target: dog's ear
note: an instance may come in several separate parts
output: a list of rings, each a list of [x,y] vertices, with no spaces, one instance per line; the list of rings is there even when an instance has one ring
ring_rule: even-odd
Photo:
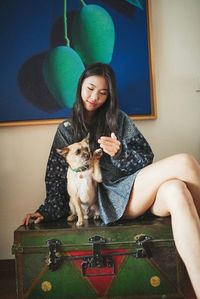
[[[57,153],[64,157],[66,157],[67,153],[68,155],[69,149],[70,148],[66,147],[62,149],[56,149]]]
[[[86,137],[84,139],[85,142],[89,144],[90,134],[88,133]]]

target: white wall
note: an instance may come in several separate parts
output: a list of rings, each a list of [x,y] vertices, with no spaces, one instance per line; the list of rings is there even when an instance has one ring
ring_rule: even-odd
[[[154,38],[154,52],[156,83],[156,88],[158,108],[158,119],[153,121],[138,121],[137,124],[139,128],[150,142],[155,153],[155,159],[158,160],[169,155],[180,152],[190,152],[200,161],[200,92],[195,92],[196,81],[200,76],[200,36],[199,32],[200,24],[200,0],[152,0],[152,15]],[[13,241],[13,232],[21,223],[26,213],[33,211],[42,203],[45,196],[44,174],[51,143],[56,129],[56,125],[46,125],[42,126],[10,127],[0,129],[0,193],[1,197],[0,216],[0,259],[14,258],[11,254],[11,248]]]
[[[157,100],[158,104],[158,120],[149,122],[140,122],[137,126],[146,134],[152,145],[157,159],[179,152],[190,152],[198,159],[200,159],[200,92],[195,91],[198,79],[200,88],[200,36],[199,32],[200,24],[200,0],[152,0],[152,14],[154,38],[154,52]]]

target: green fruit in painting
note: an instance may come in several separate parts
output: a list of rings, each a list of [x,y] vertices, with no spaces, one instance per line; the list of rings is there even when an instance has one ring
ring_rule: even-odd
[[[60,47],[53,48],[47,55],[44,61],[43,68],[43,73],[45,82],[49,90],[56,100],[62,107],[66,107],[71,108],[75,102],[77,85],[79,79],[84,69],[84,66],[81,59],[77,53],[71,48],[67,46],[58,46]]]
[[[79,54],[85,64],[93,63],[99,61],[99,62],[108,63],[112,60],[115,38],[115,30],[113,22],[111,17],[105,9],[100,6],[96,5],[85,5],[79,12],[75,17],[73,22],[72,29],[72,39],[73,47]]]

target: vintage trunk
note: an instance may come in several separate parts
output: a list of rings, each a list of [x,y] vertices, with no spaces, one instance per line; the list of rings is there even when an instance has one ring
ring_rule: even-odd
[[[76,228],[75,224],[70,224],[65,221],[56,223],[49,223],[26,227],[20,226],[14,233],[14,244],[12,249],[16,259],[16,264],[18,299],[50,299],[93,298],[183,298],[182,285],[184,267],[176,251],[172,235],[170,219],[153,218],[140,220],[122,222],[112,226],[103,226],[101,222],[87,223],[81,228]]]

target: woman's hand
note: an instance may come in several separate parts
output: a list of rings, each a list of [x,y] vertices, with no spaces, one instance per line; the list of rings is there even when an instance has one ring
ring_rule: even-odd
[[[24,225],[28,225],[30,221],[30,220],[34,220],[34,223],[37,224],[43,220],[45,218],[38,212],[34,212],[36,213],[31,213],[27,214],[23,222]]]
[[[120,141],[119,141],[114,133],[111,133],[111,137],[103,136],[98,139],[98,144],[99,142],[100,146],[103,150],[103,151],[112,157],[116,155],[119,150],[121,145]]]

